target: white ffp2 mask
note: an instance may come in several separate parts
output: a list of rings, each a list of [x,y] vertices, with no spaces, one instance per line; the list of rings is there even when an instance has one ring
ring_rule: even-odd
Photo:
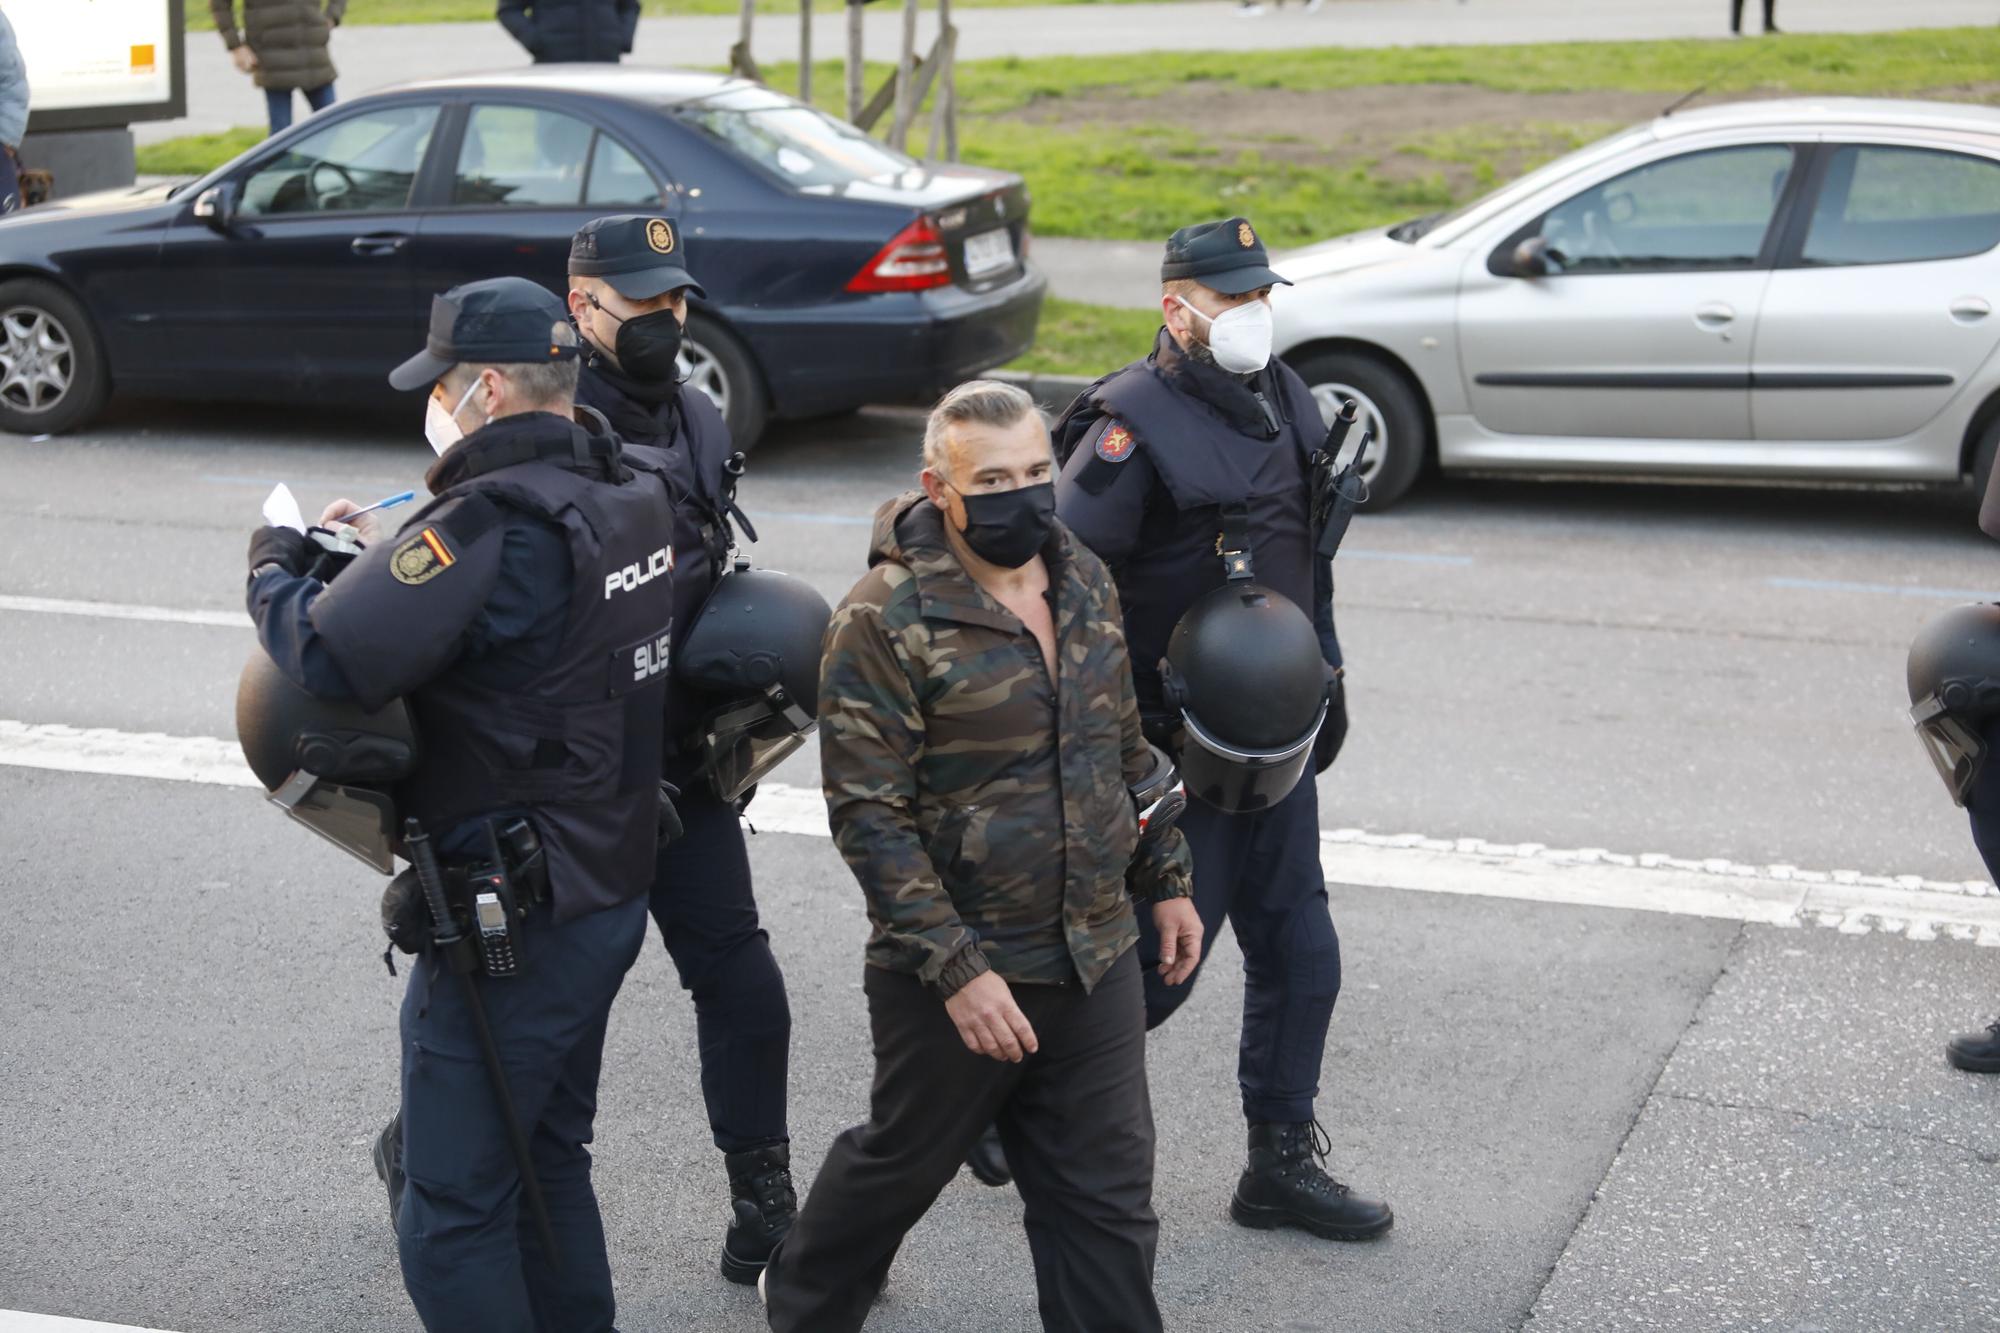
[[[1227,372],[1246,375],[1262,370],[1270,360],[1274,334],[1271,306],[1266,301],[1258,299],[1236,306],[1215,317],[1208,316],[1183,298],[1177,297],[1184,308],[1209,324],[1208,345],[1217,366]]]
[[[458,402],[457,406],[449,411],[443,408],[440,400],[434,394],[427,399],[425,436],[436,454],[440,456],[464,437],[465,433],[459,425],[457,418],[479,386],[479,381],[475,380]]]

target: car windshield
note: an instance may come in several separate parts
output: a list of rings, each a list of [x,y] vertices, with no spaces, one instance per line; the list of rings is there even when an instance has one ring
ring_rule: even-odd
[[[835,189],[858,182],[893,177],[918,168],[917,162],[820,111],[765,89],[736,89],[672,108],[672,113],[801,189]]]
[[[1391,239],[1405,243],[1414,243],[1435,231],[1485,209],[1488,205],[1533,193],[1548,183],[1568,175],[1584,162],[1616,151],[1636,139],[1647,137],[1651,132],[1650,124],[1642,124],[1562,156],[1493,191],[1451,209],[1414,218],[1390,228],[1387,234]]]

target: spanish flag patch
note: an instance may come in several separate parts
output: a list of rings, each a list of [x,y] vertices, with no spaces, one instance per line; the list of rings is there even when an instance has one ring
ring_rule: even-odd
[[[391,559],[392,575],[400,582],[413,586],[420,585],[439,575],[456,563],[456,558],[436,528],[427,527],[400,544],[393,553]]]

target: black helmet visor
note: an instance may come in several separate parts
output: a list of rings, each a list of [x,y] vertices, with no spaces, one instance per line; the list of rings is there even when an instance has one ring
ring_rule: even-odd
[[[1272,808],[1291,794],[1310,763],[1313,743],[1326,718],[1327,706],[1323,701],[1313,725],[1297,742],[1273,752],[1236,750],[1205,732],[1185,711],[1182,716],[1186,739],[1181,753],[1180,770],[1188,794],[1228,813],[1247,813]]]
[[[308,829],[385,875],[394,874],[396,814],[392,800],[385,792],[322,781],[301,769],[266,798]]]
[[[815,723],[794,709],[792,716],[774,711],[761,697],[717,710],[708,715],[698,734],[702,760],[700,773],[709,781],[717,797],[725,802],[734,802],[804,744]]]
[[[1956,804],[1963,807],[1986,758],[1987,746],[1979,734],[1948,710],[1938,695],[1933,694],[1920,701],[1912,708],[1912,718],[1925,749]]]

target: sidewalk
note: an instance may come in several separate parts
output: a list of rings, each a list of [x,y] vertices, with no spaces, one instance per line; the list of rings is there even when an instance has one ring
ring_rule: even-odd
[[[1246,52],[1334,45],[1362,48],[1433,44],[1459,45],[1727,36],[1725,0],[1699,0],[1668,6],[1653,0],[1594,0],[1588,7],[1571,0],[1334,0],[1312,16],[1295,4],[1254,19],[1238,18],[1235,4],[1190,0],[1178,3],[956,9],[960,59],[1130,53],[1151,50]],[[342,27],[332,40],[341,94],[349,96],[416,79],[518,67],[525,55],[496,23]],[[188,116],[134,127],[141,142],[264,123],[261,94],[231,64],[216,34],[188,33]],[[1993,0],[1789,0],[1780,16],[1788,32],[1851,32],[1989,24],[1997,18]],[[691,67],[724,67],[739,26],[733,16],[644,19],[632,59],[639,63]],[[789,14],[757,19],[753,44],[758,61],[768,64],[797,59],[798,20]],[[891,59],[900,39],[901,14],[892,3],[864,10],[869,57]],[[815,14],[813,48],[820,59],[836,58],[845,48],[845,16],[840,6],[821,6]],[[926,49],[936,34],[936,12],[928,8],[919,18],[918,41]]]

